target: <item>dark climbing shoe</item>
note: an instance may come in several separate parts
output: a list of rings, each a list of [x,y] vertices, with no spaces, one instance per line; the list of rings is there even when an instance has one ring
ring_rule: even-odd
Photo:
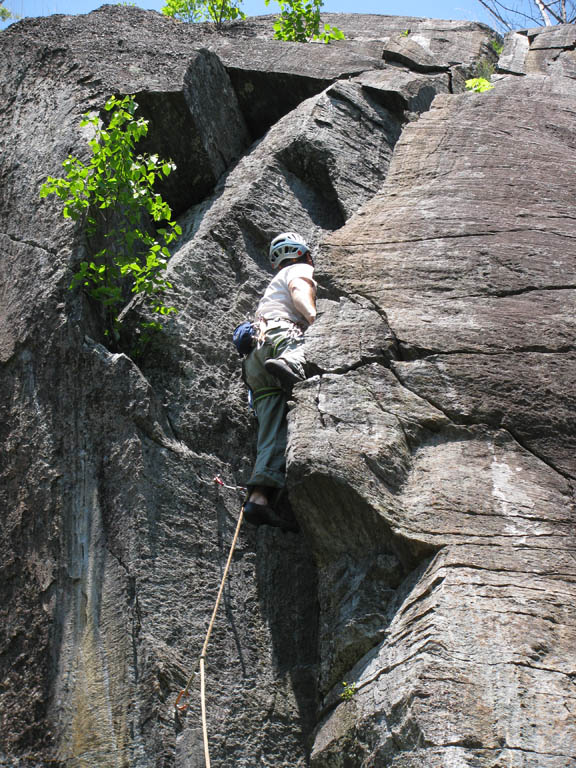
[[[271,507],[247,501],[244,505],[244,516],[246,521],[256,526],[264,525],[268,525],[273,527],[277,527],[285,531],[295,532],[299,532],[299,527],[296,522],[289,522],[280,517]]]
[[[289,365],[287,362],[280,358],[270,358],[264,363],[266,370],[280,381],[283,386],[291,387],[297,383],[304,380],[305,376],[300,373]]]

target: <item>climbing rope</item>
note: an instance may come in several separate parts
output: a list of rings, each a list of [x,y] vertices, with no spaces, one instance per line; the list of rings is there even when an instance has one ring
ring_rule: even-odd
[[[207,722],[205,679],[205,663],[208,645],[215,621],[235,549],[244,515],[244,505],[242,505],[235,531],[222,577],[216,600],[199,659],[201,715],[205,762],[205,768],[210,768],[210,761]],[[189,698],[189,689],[196,675],[196,668],[190,676],[184,689],[180,691],[174,705],[179,712],[185,713],[188,707],[188,701],[180,705],[181,700]],[[217,475],[212,481],[223,487],[235,490],[247,490],[239,486],[227,486]]]

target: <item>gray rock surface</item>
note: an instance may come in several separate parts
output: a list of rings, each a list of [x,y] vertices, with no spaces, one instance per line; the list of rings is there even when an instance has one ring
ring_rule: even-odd
[[[350,297],[360,295],[385,317],[398,344],[387,353],[390,371],[373,364],[311,380],[296,390],[296,405],[291,414],[290,474],[294,507],[319,557],[319,583],[324,591],[338,594],[337,609],[325,598],[327,623],[320,622],[320,684],[326,714],[315,732],[312,766],[361,765],[414,766],[461,765],[574,766],[574,722],[570,712],[573,669],[574,471],[574,236],[566,194],[574,162],[571,120],[575,95],[572,78],[556,75],[501,78],[488,94],[438,95],[430,111],[404,129],[383,188],[342,227],[321,244],[321,277]],[[358,691],[349,702],[338,701],[341,680],[354,682]],[[397,559],[397,569],[383,571],[381,586],[374,591],[381,557]],[[359,586],[360,594],[339,589],[340,582]],[[344,522],[354,519],[353,536]]]
[[[136,94],[140,112],[148,122],[148,136],[140,145],[142,151],[174,160],[176,169],[157,189],[171,206],[175,215],[182,213],[211,193],[220,177],[246,150],[251,142],[246,124],[228,74],[220,60],[213,52],[203,49],[194,54],[184,76],[183,87],[173,92],[144,91]],[[215,102],[214,93],[221,97]]]
[[[451,93],[451,85],[449,73],[432,74],[426,77],[421,74],[416,74],[408,69],[391,67],[381,70],[373,70],[365,72],[353,79],[362,85],[363,89],[374,98],[381,100],[396,111],[404,110],[418,114],[428,110],[433,99],[439,93]]]
[[[525,34],[546,74],[502,75],[490,94],[459,94],[464,76],[489,55],[494,32],[478,24],[399,17],[326,14],[324,20],[345,30],[348,40],[330,46],[285,44],[272,40],[272,16],[246,20],[217,35],[206,25],[185,25],[136,7],[106,6],[86,16],[24,20],[1,33],[0,184],[0,411],[2,536],[0,540],[2,766],[90,768],[204,765],[197,680],[186,716],[174,715],[175,696],[195,668],[230,544],[254,452],[254,429],[229,332],[253,309],[267,280],[266,249],[270,237],[287,227],[302,232],[317,252],[321,315],[308,333],[309,380],[296,388],[290,417],[289,488],[279,512],[299,519],[301,534],[243,527],[208,653],[208,726],[213,764],[268,767],[453,766],[562,768],[576,764],[573,710],[574,584],[574,259],[569,197],[574,169],[569,29]],[[134,92],[151,125],[146,149],[176,158],[179,169],[165,189],[185,231],[170,264],[177,314],[139,359],[105,349],[97,311],[66,286],[81,254],[79,234],[37,190],[67,155],[87,152],[78,117],[116,93]],[[339,697],[344,679],[358,689],[349,702]]]
[[[576,56],[574,50],[576,42],[576,34],[573,25],[560,25],[552,27],[545,27],[523,30],[508,34],[505,41],[505,46],[499,61],[498,71],[503,73],[540,75],[551,74],[572,78],[576,77]]]
[[[571,131],[571,79],[547,106],[543,79],[502,81],[482,99],[472,95],[437,97],[431,111],[409,126],[395,152],[393,165],[382,190],[325,247],[325,265],[338,264],[338,283],[348,291],[361,294],[385,310],[404,357],[416,364],[399,363],[398,372],[406,385],[427,379],[426,370],[436,369],[438,390],[425,384],[421,392],[436,405],[461,419],[508,426],[524,444],[562,471],[574,476],[574,405],[571,378],[574,331],[574,260],[570,244],[569,183],[576,161],[565,140]],[[482,380],[460,368],[460,361],[476,359],[483,369]],[[529,185],[524,182],[528,162],[535,173]],[[529,99],[535,111],[527,114],[521,106]],[[534,154],[537,146],[546,146],[546,155]],[[552,196],[549,191],[557,181],[561,186]],[[478,112],[492,109],[491,120]],[[446,173],[446,156],[450,157],[451,173]],[[460,372],[454,379],[449,372],[452,367]],[[511,159],[505,167],[500,153]],[[453,149],[458,137],[463,149]],[[525,406],[531,413],[519,416]]]

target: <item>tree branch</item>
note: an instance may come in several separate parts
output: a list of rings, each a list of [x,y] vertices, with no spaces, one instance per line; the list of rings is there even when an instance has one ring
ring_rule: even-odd
[[[516,9],[507,7],[499,0],[478,0],[494,17],[506,30],[511,30],[521,28],[524,24],[513,17],[518,17],[523,21],[528,22],[537,26],[541,25],[541,18],[536,18]],[[512,14],[512,19],[503,15],[503,11],[508,14]]]
[[[518,29],[528,25],[551,27],[554,23],[564,24],[576,22],[576,3],[572,0],[524,0],[518,8],[509,7],[499,0],[478,0],[483,7],[487,10],[504,30]],[[526,10],[519,10],[520,6]]]
[[[548,15],[546,7],[542,0],[534,0],[540,12],[545,25],[546,26],[552,26],[549,15]]]

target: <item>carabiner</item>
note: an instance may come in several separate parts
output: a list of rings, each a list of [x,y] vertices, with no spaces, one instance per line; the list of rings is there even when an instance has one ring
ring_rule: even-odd
[[[174,705],[179,712],[184,713],[188,710],[189,702],[187,702],[181,705],[179,703],[183,696],[189,699],[189,692],[187,688],[180,691]]]

